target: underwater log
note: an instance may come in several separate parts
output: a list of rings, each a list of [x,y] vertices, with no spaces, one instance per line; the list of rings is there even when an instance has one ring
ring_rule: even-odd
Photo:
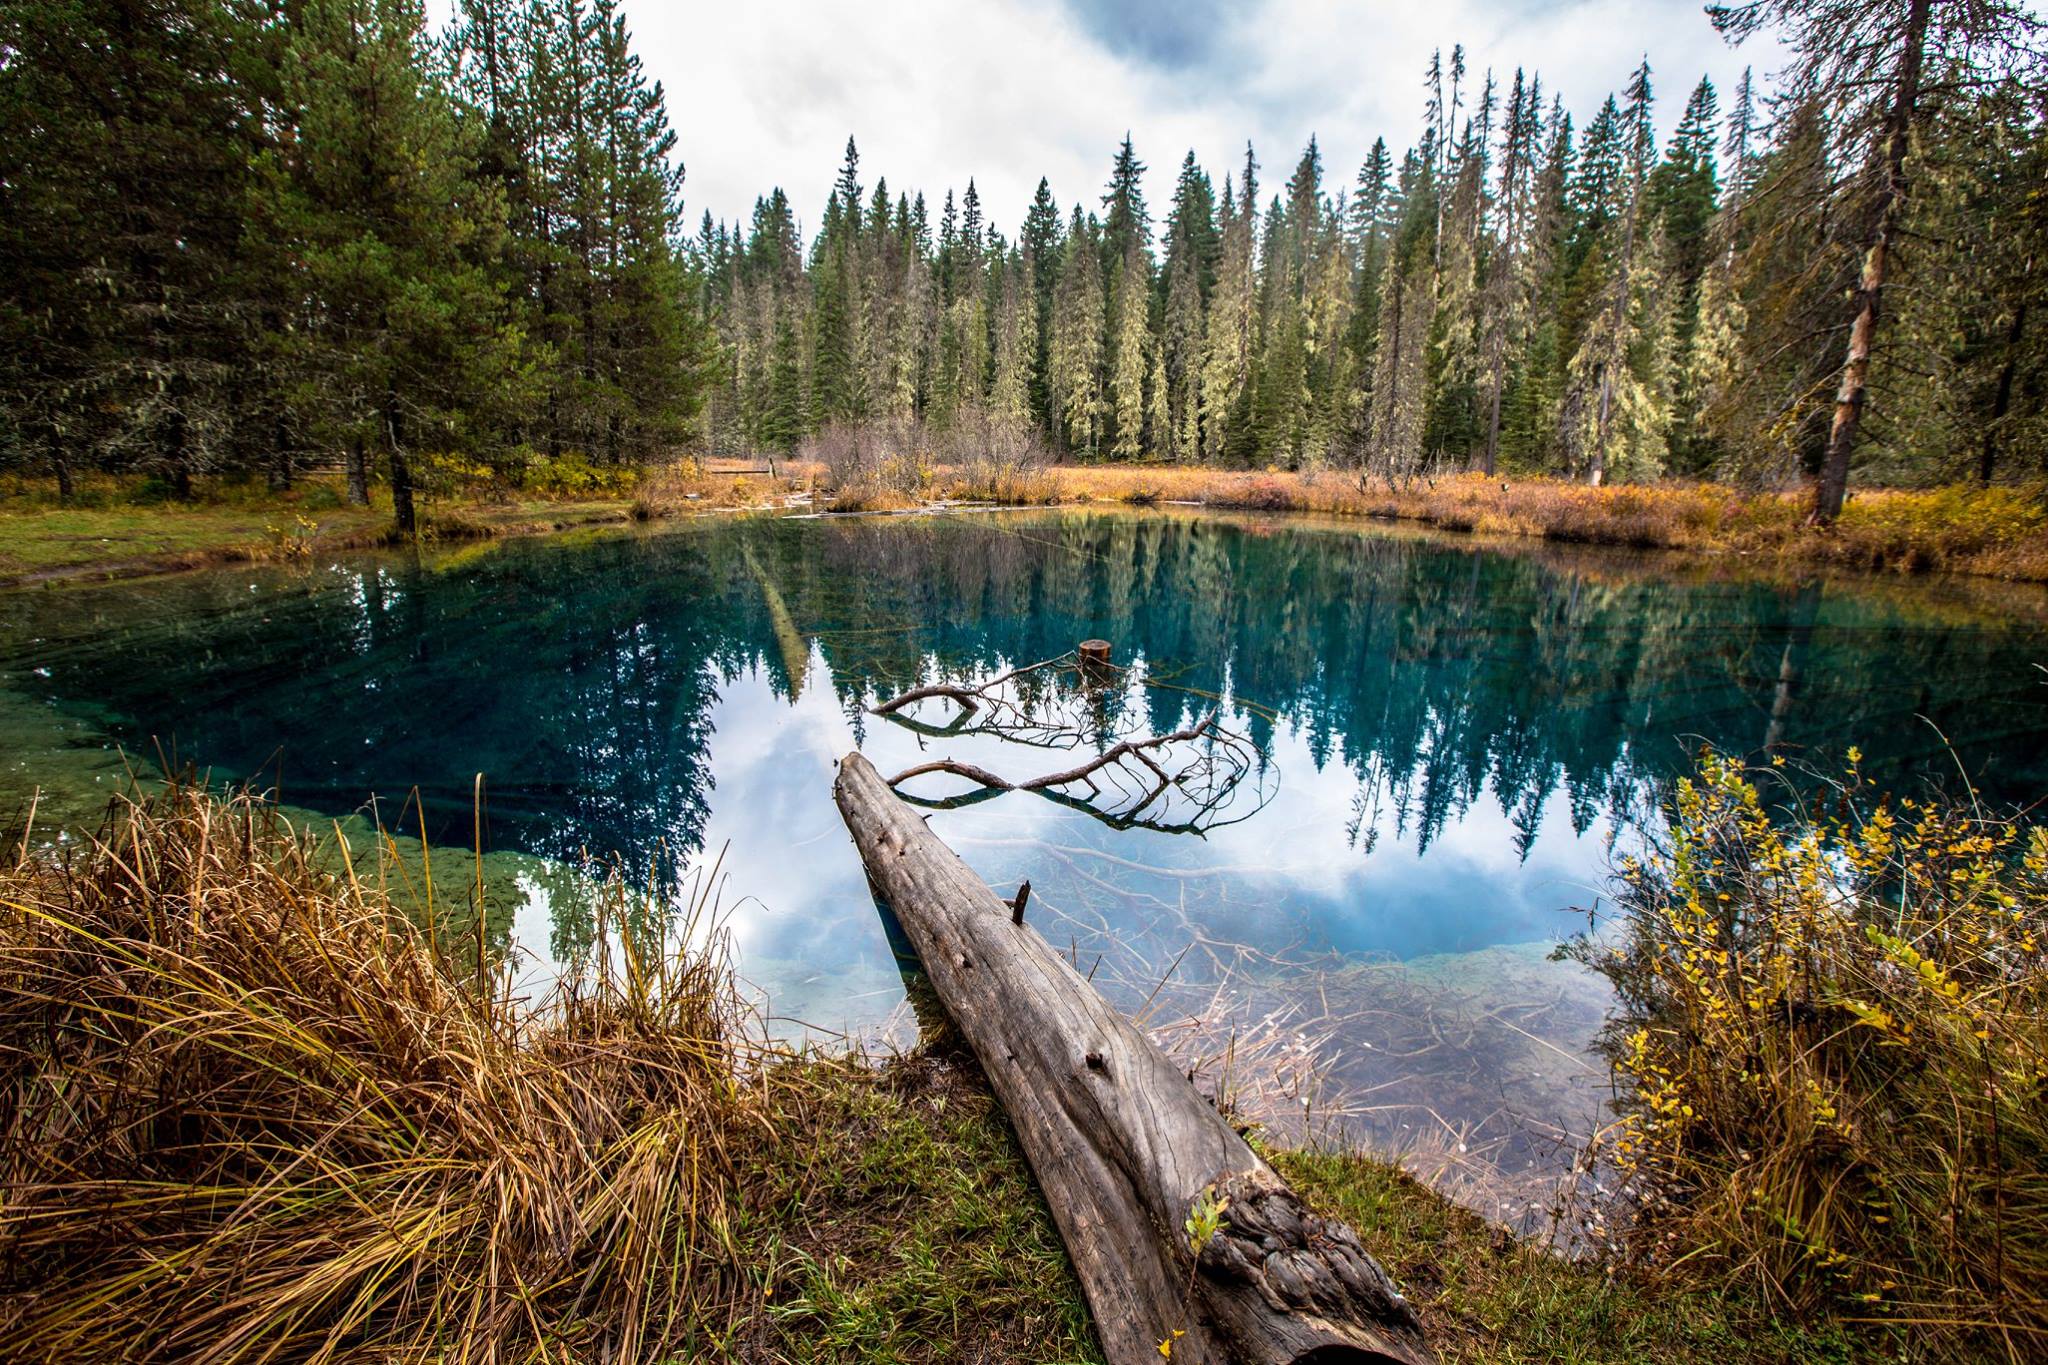
[[[841,760],[833,794],[876,891],[910,939],[939,1000],[988,1077],[1049,1205],[1088,1301],[1106,1357],[1114,1365],[1161,1360],[1163,1343],[1176,1363],[1431,1362],[1414,1310],[1348,1224],[1315,1215],[1165,1055],[935,835],[858,751]]]

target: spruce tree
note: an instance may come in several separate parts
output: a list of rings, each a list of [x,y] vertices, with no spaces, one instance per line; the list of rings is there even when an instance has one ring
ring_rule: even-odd
[[[428,76],[423,12],[408,0],[309,0],[297,9],[284,55],[282,90],[300,117],[294,136],[265,155],[262,216],[288,240],[306,291],[290,354],[301,381],[293,396],[307,423],[350,452],[357,481],[371,452],[388,472],[398,531],[415,530],[414,492],[423,451],[463,451],[489,431],[478,416],[525,398],[527,373],[518,331],[503,323],[486,263],[498,248],[504,213],[488,185],[466,179],[454,110]]]
[[[264,67],[271,50],[257,6],[176,0],[145,6],[102,0],[24,0],[0,8],[0,346],[0,436],[52,474],[68,497],[74,470],[88,464],[151,470],[178,493],[189,492],[191,476],[225,461],[237,420],[259,415],[267,437],[280,381],[266,357],[251,355],[248,338],[290,271],[274,253],[243,263],[245,195],[274,75]]]
[[[1060,420],[1059,431],[1064,448],[1088,458],[1097,454],[1102,404],[1101,375],[1104,310],[1097,233],[1076,205],[1066,237],[1065,257],[1055,296],[1050,354],[1050,379],[1053,401]]]

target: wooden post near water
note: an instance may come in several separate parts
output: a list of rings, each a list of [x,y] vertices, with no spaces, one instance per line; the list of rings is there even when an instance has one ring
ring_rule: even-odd
[[[876,891],[908,936],[943,1007],[980,1063],[1009,1117],[1063,1237],[1111,1365],[1158,1362],[1167,1343],[1172,1361],[1195,1365],[1364,1362],[1421,1365],[1431,1361],[1412,1307],[1346,1224],[1315,1215],[1150,1040],[1015,914],[1015,908],[980,881],[856,751],[841,761],[834,796]],[[1221,1225],[1195,1255],[1185,1225],[1199,1206],[1221,1207]]]
[[[1086,683],[1092,687],[1106,686],[1113,678],[1114,674],[1111,662],[1111,642],[1100,639],[1089,639],[1078,643],[1077,654],[1080,670]]]

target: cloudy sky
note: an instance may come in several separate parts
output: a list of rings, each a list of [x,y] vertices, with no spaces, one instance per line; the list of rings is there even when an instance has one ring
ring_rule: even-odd
[[[884,174],[893,189],[924,189],[935,213],[946,189],[975,179],[991,221],[1012,235],[1042,174],[1063,206],[1097,204],[1114,150],[1127,129],[1149,167],[1148,198],[1162,218],[1181,157],[1191,147],[1218,182],[1241,161],[1247,138],[1256,145],[1267,190],[1280,187],[1311,132],[1319,139],[1332,189],[1349,185],[1376,135],[1399,151],[1417,138],[1423,107],[1422,77],[1432,48],[1465,44],[1474,83],[1490,65],[1506,84],[1517,64],[1538,72],[1581,121],[1646,53],[1654,71],[1660,125],[1668,132],[1699,75],[1711,75],[1727,100],[1745,63],[1769,70],[1771,52],[1726,47],[1694,0],[1261,0],[1241,5],[1208,0],[766,0],[715,5],[627,0],[627,14],[649,71],[664,84],[687,170],[686,217],[743,218],[757,195],[778,183],[789,192],[808,232],[814,229],[850,132],[859,141],[863,185]]]

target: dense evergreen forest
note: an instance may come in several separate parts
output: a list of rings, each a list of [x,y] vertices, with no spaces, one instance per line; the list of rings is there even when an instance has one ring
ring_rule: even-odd
[[[1474,72],[1456,47],[1422,72],[1424,134],[1404,153],[1379,140],[1354,178],[1327,169],[1313,137],[1275,192],[1252,147],[1220,179],[1188,152],[1162,219],[1146,200],[1140,151],[1125,137],[1102,190],[1067,208],[1044,180],[1013,238],[989,221],[973,181],[939,200],[864,180],[854,140],[809,237],[786,190],[765,194],[747,222],[684,225],[677,134],[633,50],[619,0],[465,0],[446,30],[430,30],[418,0],[12,0],[0,21],[0,462],[69,483],[80,470],[146,471],[181,493],[196,473],[261,470],[280,485],[308,463],[343,462],[355,498],[387,478],[404,528],[417,483],[520,477],[537,461],[630,465],[681,453],[748,454],[878,436],[939,458],[1051,451],[1073,459],[1347,468],[1394,480],[1462,467],[1606,481],[1706,475],[1760,486],[1810,480],[1822,520],[1838,511],[1847,482],[2036,478],[2047,461],[2048,91],[2034,16],[2001,0],[1770,0],[1708,11],[1730,41],[1770,30],[1786,43],[1786,68],[1723,93],[1701,79],[1661,148],[1647,62],[1580,123],[1535,72]]]

